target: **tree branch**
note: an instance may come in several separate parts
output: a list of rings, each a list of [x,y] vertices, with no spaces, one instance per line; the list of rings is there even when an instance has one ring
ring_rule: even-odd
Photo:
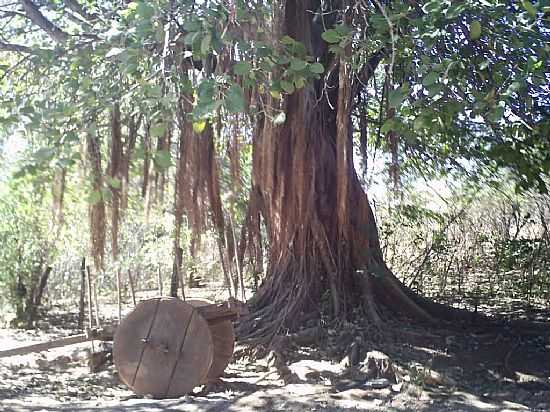
[[[59,28],[46,18],[40,11],[37,5],[36,5],[30,0],[20,0],[28,18],[35,24],[41,28],[52,37],[52,38],[58,42],[63,43],[68,40],[69,36],[68,34]]]
[[[0,12],[0,13],[4,14],[0,18],[9,17],[20,16],[25,17],[27,16],[23,13],[17,11],[3,10],[3,8]]]
[[[7,43],[0,41],[0,51],[10,51],[14,52],[30,54],[32,53],[32,49],[26,46],[15,44]]]
[[[92,21],[97,20],[98,15],[89,13],[75,0],[63,0],[63,2],[69,9],[78,14],[88,21]]]
[[[387,55],[387,51],[385,47],[383,47],[372,55],[361,69],[355,78],[353,82],[351,95],[352,97],[357,95],[363,85],[367,83],[374,74],[375,71],[379,64],[382,60]]]

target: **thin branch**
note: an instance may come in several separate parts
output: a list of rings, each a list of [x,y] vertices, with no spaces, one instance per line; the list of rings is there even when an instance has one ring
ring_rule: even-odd
[[[0,51],[9,51],[28,54],[32,53],[32,49],[26,46],[15,44],[8,43],[0,41]]]
[[[382,60],[387,55],[387,51],[385,47],[382,47],[370,57],[366,63],[361,69],[354,80],[355,80],[352,86],[352,90],[351,97],[356,96],[358,92],[362,89],[359,87],[364,85],[370,80],[379,64]]]
[[[55,40],[58,42],[63,43],[67,41],[70,36],[65,32],[59,28],[46,18],[40,11],[37,5],[36,5],[30,0],[20,0],[28,18],[35,24],[41,28],[47,33]]]
[[[0,9],[0,13],[1,13],[4,15],[0,16],[0,18],[9,17],[19,16],[27,18],[25,17],[27,16],[23,13],[16,11],[11,11]]]
[[[98,16],[95,14],[89,13],[75,0],[63,0],[64,3],[69,9],[78,14],[88,21],[90,22],[92,21],[97,20]]]

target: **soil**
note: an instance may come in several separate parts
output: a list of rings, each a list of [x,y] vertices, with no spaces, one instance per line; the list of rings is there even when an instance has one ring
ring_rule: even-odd
[[[237,346],[234,359],[220,381],[208,388],[197,388],[197,393],[176,399],[157,400],[135,395],[120,381],[112,363],[97,373],[90,373],[88,361],[91,344],[87,343],[58,348],[43,352],[0,359],[0,411],[161,411],[330,411],[353,410],[376,411],[550,411],[550,327],[546,331],[524,330],[520,332],[505,326],[490,329],[474,326],[446,325],[439,330],[399,327],[397,333],[386,336],[383,343],[373,343],[368,340],[369,330],[353,324],[343,324],[337,329],[325,328],[321,345],[310,347],[289,346],[284,354],[293,377],[292,383],[285,383],[269,359],[254,359],[246,354],[250,352],[246,346]],[[0,329],[0,349],[8,349],[76,334],[76,313],[67,312],[66,308],[51,308],[35,330]],[[382,376],[368,376],[366,357],[372,351],[383,352],[390,363],[391,374]],[[116,308],[112,305],[102,305],[102,317],[106,322],[116,320]],[[216,298],[215,294],[199,289],[190,291],[192,297]],[[550,321],[550,311],[535,311],[538,320]],[[526,309],[516,308],[514,312],[516,317],[526,316]],[[352,356],[357,358],[358,365],[351,367],[347,364]],[[96,341],[93,349],[98,350],[100,343]],[[348,357],[342,356],[354,346]]]

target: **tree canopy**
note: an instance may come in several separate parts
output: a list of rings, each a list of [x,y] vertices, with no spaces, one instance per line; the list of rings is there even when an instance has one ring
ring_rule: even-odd
[[[309,147],[299,146],[298,119],[291,111],[311,110],[324,104],[336,109],[333,118],[334,140],[324,141],[320,127],[318,144],[346,146],[348,135],[366,169],[370,151],[381,149],[389,154],[389,175],[397,189],[403,176],[427,173],[465,173],[474,178],[498,178],[497,170],[508,169],[520,189],[534,188],[546,193],[550,162],[550,131],[549,2],[545,0],[512,2],[503,0],[424,1],[342,0],[301,2],[226,0],[166,0],[121,2],[62,0],[53,1],[19,0],[0,3],[0,102],[1,139],[13,134],[26,142],[26,153],[15,178],[26,175],[54,185],[54,203],[61,207],[64,184],[72,184],[71,175],[86,168],[92,248],[98,268],[102,266],[107,219],[112,231],[110,250],[116,260],[120,214],[128,203],[128,188],[138,176],[143,199],[150,207],[151,197],[163,199],[166,182],[174,177],[175,250],[179,247],[184,214],[196,234],[211,223],[221,240],[218,246],[225,266],[238,271],[246,243],[245,230],[237,242],[234,225],[248,226],[249,239],[262,235],[250,211],[263,208],[273,246],[273,224],[280,224],[281,210],[265,215],[266,199],[276,192],[271,186],[257,205],[254,190],[248,191],[253,180],[266,182],[289,164],[282,157],[296,149],[296,158],[308,163]],[[354,155],[341,148],[324,153],[311,170],[292,163],[293,171],[304,182],[309,172],[326,166],[334,154],[338,177]],[[260,171],[253,150],[278,153],[263,159],[278,166]],[[349,203],[352,190],[345,179],[337,191],[339,205]],[[292,129],[277,142],[266,138],[266,131]],[[347,206],[338,206],[338,224],[346,220]],[[332,229],[324,227],[330,248],[334,247]],[[319,175],[319,181],[329,185],[333,175]],[[295,204],[304,206],[305,194],[299,194]],[[328,122],[326,112],[319,111],[319,122]],[[299,14],[293,21],[289,16],[294,7]],[[328,273],[332,263],[327,258],[323,263]],[[364,247],[380,247],[371,239]],[[366,208],[363,217],[368,220],[372,212]],[[220,181],[220,167],[228,173]]]

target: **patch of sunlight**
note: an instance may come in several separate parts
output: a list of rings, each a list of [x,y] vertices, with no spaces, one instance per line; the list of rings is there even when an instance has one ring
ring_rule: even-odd
[[[443,351],[429,348],[417,346],[413,346],[414,349],[419,351],[422,352],[432,355],[443,356],[441,357],[451,358],[451,356],[444,352]]]
[[[465,404],[473,407],[480,410],[493,411],[497,410],[500,412],[507,412],[529,410],[526,406],[512,402],[507,401],[503,401],[501,405],[498,406],[494,404],[486,402],[482,400],[477,396],[466,392],[460,391],[453,392],[453,396],[456,396],[462,399]],[[507,408],[502,408],[503,405]]]

